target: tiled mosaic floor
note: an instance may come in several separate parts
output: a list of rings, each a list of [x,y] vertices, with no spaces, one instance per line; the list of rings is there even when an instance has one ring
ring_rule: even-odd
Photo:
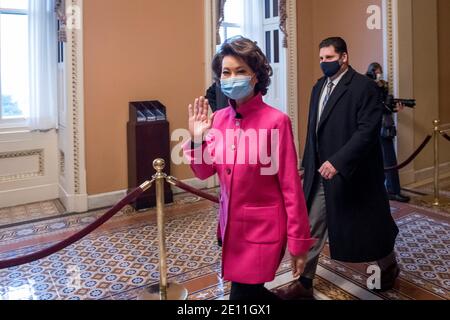
[[[158,279],[157,265],[158,261],[157,230],[154,221],[154,210],[142,213],[132,212],[129,207],[103,227],[79,242],[45,259],[22,266],[0,271],[0,296],[6,299],[16,298],[27,292],[28,298],[47,299],[100,299],[112,294],[116,294]],[[208,266],[219,259],[220,250],[214,243],[214,233],[208,224],[215,220],[216,208],[196,197],[186,196],[177,199],[175,204],[167,207],[169,217],[176,210],[185,209],[188,205],[190,214],[201,215],[203,219],[192,219],[188,216],[168,219],[167,232],[169,275],[171,276]],[[90,223],[103,212],[93,213],[47,221],[0,230],[0,260],[35,251],[66,237],[82,227]],[[45,244],[35,245],[37,236]],[[200,205],[201,210],[195,209]]]
[[[58,199],[52,201],[48,201],[18,206],[5,208],[0,208],[0,227],[16,224],[39,219],[52,218],[60,216],[65,213],[65,209]]]
[[[136,213],[129,206],[117,216],[83,240],[47,258],[29,264],[0,271],[0,299],[39,299],[43,300],[64,299],[136,299],[147,284],[156,284],[159,278],[157,236],[154,210]],[[317,299],[353,300],[358,299],[449,299],[450,279],[450,229],[448,217],[430,210],[402,204],[393,203],[393,213],[401,230],[396,248],[402,271],[398,287],[384,294],[374,294],[366,289],[367,264],[344,264],[329,259],[327,247],[323,252],[315,285]],[[195,300],[212,299],[226,299],[229,292],[229,283],[221,281],[218,275],[220,270],[220,252],[215,239],[217,207],[209,202],[193,196],[182,195],[176,197],[176,202],[167,207],[167,228],[168,272],[171,280],[185,285],[189,291],[189,299]],[[0,229],[0,259],[17,256],[37,250],[65,238],[90,223],[105,210]],[[288,260],[279,269],[276,280],[267,287],[273,288],[285,285],[291,280]]]
[[[383,299],[401,300],[420,299],[435,300],[450,299],[450,224],[439,219],[429,217],[415,212],[397,221],[400,231],[396,244],[397,259],[401,269],[400,280],[398,286],[386,293],[378,294]],[[369,264],[345,264],[330,259],[328,249],[326,249],[321,258],[320,264],[331,271],[365,288],[367,278],[366,271]]]

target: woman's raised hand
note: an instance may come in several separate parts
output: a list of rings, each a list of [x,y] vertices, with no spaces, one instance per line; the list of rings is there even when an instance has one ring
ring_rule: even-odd
[[[212,126],[215,113],[212,114],[211,117],[208,117],[209,104],[208,100],[203,97],[199,97],[201,98],[195,99],[194,105],[190,104],[189,107],[189,130],[191,135],[191,139],[195,142],[201,142],[205,134]]]

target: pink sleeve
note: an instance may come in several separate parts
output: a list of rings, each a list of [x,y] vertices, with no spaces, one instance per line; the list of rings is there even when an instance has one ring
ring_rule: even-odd
[[[306,203],[300,177],[297,168],[297,154],[294,141],[291,123],[289,117],[285,116],[280,124],[279,133],[278,177],[284,200],[287,216],[288,250],[292,256],[298,256],[307,253],[312,245],[316,242],[316,239],[312,239],[310,235],[310,227]]]
[[[183,146],[184,155],[189,162],[192,170],[197,178],[204,180],[210,177],[216,173],[215,168],[208,151],[208,147],[206,141],[202,146],[195,149],[191,149],[191,140],[188,140]]]

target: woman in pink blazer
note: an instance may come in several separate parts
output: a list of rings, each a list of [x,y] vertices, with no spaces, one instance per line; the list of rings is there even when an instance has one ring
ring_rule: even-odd
[[[307,254],[314,240],[310,238],[310,228],[304,196],[297,166],[297,153],[295,147],[290,119],[287,115],[263,102],[263,96],[267,93],[272,70],[266,57],[253,41],[239,36],[226,42],[213,60],[213,70],[225,95],[230,98],[230,106],[217,112],[208,118],[208,101],[203,98],[196,99],[194,105],[189,105],[189,128],[192,138],[184,146],[184,152],[196,176],[203,180],[217,173],[220,181],[219,237],[222,242],[222,274],[224,279],[232,282],[230,300],[270,300],[278,298],[263,286],[273,280],[287,247],[292,257],[292,265],[294,278],[302,273]]]

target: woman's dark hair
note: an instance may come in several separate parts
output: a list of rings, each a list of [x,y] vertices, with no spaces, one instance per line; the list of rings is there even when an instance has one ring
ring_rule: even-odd
[[[233,56],[242,59],[252,70],[256,74],[258,81],[255,87],[255,93],[261,93],[262,95],[266,95],[271,82],[270,78],[273,74],[273,71],[267,58],[255,42],[241,36],[237,36],[227,40],[221,47],[217,54],[215,56],[212,63],[212,67],[214,74],[214,79],[218,84],[220,80],[222,72],[222,63],[225,56]]]
[[[340,37],[331,37],[322,41],[319,46],[319,49],[326,48],[326,47],[333,46],[336,52],[337,53],[341,55],[344,53],[348,54],[348,50],[347,45],[344,39]]]
[[[383,70],[381,65],[379,63],[375,62],[374,62],[370,64],[367,71],[366,76],[374,80],[378,79],[377,78],[375,71],[379,69],[382,70]]]

